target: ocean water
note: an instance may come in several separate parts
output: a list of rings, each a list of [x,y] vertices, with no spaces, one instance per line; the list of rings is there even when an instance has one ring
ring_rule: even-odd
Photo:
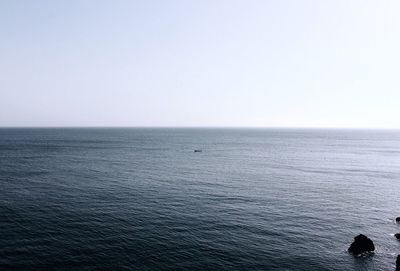
[[[358,130],[236,129],[10,129],[0,129],[0,270],[349,270],[394,270],[396,257],[400,252],[400,243],[392,235],[400,230],[393,218],[400,215],[400,131]],[[373,255],[355,258],[346,251],[354,236],[360,233],[365,234],[373,240],[377,249]],[[204,150],[195,154],[194,149]]]

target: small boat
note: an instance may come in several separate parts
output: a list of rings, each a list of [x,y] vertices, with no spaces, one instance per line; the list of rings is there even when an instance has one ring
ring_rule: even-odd
[[[200,149],[195,149],[194,152],[202,152],[202,150]]]

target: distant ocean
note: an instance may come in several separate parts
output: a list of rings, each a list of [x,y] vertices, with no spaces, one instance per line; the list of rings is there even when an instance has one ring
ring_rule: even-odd
[[[400,215],[400,131],[375,130],[227,129],[105,129],[24,129],[0,128],[0,270],[308,270],[394,270],[396,257],[400,252],[400,243],[391,235],[400,231],[400,225],[393,223],[393,218]],[[346,251],[354,236],[360,233],[365,234],[375,242],[376,254],[366,257],[353,257]]]

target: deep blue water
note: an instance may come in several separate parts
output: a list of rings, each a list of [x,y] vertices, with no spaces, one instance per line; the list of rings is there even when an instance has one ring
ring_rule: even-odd
[[[391,235],[400,231],[400,225],[395,224],[392,219],[400,214],[400,131],[355,130],[191,129],[0,129],[0,270],[394,270],[395,257],[400,253],[400,243]],[[345,252],[354,236],[362,232],[374,241],[377,248],[376,254],[365,257],[354,257]],[[194,153],[193,149],[203,149],[202,153]]]

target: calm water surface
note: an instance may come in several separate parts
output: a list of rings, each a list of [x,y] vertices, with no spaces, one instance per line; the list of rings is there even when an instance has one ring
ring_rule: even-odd
[[[400,231],[400,225],[396,225],[392,219],[400,214],[400,131],[348,130],[194,129],[0,129],[0,270],[394,270],[395,257],[400,253],[400,243],[391,235]],[[361,232],[367,235],[376,243],[377,251],[372,257],[354,257],[345,252],[353,237]],[[203,149],[202,153],[194,153],[193,149]]]

